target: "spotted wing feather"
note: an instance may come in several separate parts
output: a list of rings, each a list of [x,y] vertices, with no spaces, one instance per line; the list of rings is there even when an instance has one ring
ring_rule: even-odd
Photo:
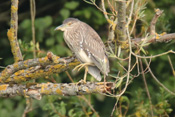
[[[84,26],[84,29],[82,31],[84,32],[84,36],[82,46],[85,52],[87,53],[88,57],[90,57],[93,61],[94,63],[97,67],[103,74],[108,75],[109,69],[109,63],[108,58],[106,54],[106,50],[104,45],[101,39],[94,29],[93,29],[88,25],[87,24],[82,22],[82,29]]]

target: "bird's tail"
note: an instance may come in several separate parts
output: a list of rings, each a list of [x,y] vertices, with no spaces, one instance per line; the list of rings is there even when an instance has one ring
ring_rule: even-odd
[[[102,79],[101,75],[100,74],[100,70],[95,66],[88,66],[88,73],[92,75],[96,80],[101,81]]]

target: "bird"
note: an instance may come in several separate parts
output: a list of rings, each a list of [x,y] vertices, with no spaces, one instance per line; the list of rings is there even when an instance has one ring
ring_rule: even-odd
[[[102,79],[102,78],[100,73],[104,74],[104,78],[107,76],[110,71],[109,68],[109,62],[105,46],[103,42],[100,37],[94,29],[84,22],[83,22],[76,18],[68,18],[63,21],[62,25],[59,26],[54,29],[63,31],[63,37],[66,43],[70,49],[75,55],[75,57],[79,60],[81,64],[74,68],[79,68],[79,70],[83,67],[85,67],[84,82],[86,82],[87,72],[93,76],[96,80],[101,81]]]

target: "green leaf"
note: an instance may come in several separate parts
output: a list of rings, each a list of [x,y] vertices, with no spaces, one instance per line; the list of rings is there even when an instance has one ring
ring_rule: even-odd
[[[91,12],[87,11],[89,10],[84,10],[84,14],[85,18],[89,19],[91,16]]]
[[[115,88],[118,88],[121,84],[123,80],[123,78],[119,78],[121,79],[115,84]]]
[[[36,19],[35,24],[36,28],[39,29],[44,29],[51,25],[52,24],[52,20],[51,16],[47,16],[45,17]]]
[[[51,37],[52,38],[48,38],[46,41],[46,46],[53,46],[55,42],[55,39]]]
[[[27,28],[31,27],[31,20],[27,19],[23,21],[20,25],[20,27],[24,29],[29,29]]]
[[[60,45],[56,45],[58,46],[53,46],[51,49],[51,51],[57,55],[61,56],[65,56],[69,50],[68,49],[66,46]]]
[[[64,40],[63,37],[63,32],[59,31],[57,32],[56,33],[56,41],[60,44],[61,42],[62,44]]]
[[[72,117],[76,117],[77,115],[78,114],[74,113],[74,109],[70,109],[68,113],[69,116]]]
[[[64,5],[65,7],[66,8],[72,10],[76,9],[79,5],[79,2],[75,1],[70,1],[72,2],[68,2]]]
[[[165,110],[167,111],[166,112],[170,113],[174,110],[170,108],[169,108]]]
[[[47,27],[51,25],[52,23],[52,17],[50,16],[45,16],[47,17],[43,17],[45,18],[43,19],[45,24]]]
[[[93,3],[86,0],[82,0],[85,2],[89,4],[93,5]]]
[[[147,54],[145,50],[141,47],[141,51],[146,55]]]
[[[129,104],[130,101],[129,100],[127,96],[122,96],[120,99],[121,102],[125,102]]]
[[[66,107],[65,109],[66,104],[62,101],[60,104],[61,109],[60,110],[62,115],[65,115],[66,113]]]
[[[70,15],[70,11],[67,9],[62,9],[60,12],[61,16],[65,19],[69,17]]]

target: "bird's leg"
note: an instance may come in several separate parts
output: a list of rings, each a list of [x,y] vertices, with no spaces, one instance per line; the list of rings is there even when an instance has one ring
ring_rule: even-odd
[[[86,79],[88,70],[88,67],[86,65],[85,68],[84,79],[79,81],[78,81],[77,85],[86,83]]]
[[[89,67],[85,66],[85,70],[84,79],[84,83],[86,83],[86,79],[88,70],[88,68]]]
[[[85,68],[85,70],[84,79],[79,81],[78,84],[85,83],[86,83],[86,79],[88,70],[88,65],[95,66],[91,63],[85,63],[81,64],[77,66],[73,69],[73,71],[77,69],[78,69],[78,71],[82,69],[84,66]]]
[[[77,85],[86,83],[86,79],[88,70],[88,68],[89,67],[85,66],[85,71],[83,80],[78,81]]]

